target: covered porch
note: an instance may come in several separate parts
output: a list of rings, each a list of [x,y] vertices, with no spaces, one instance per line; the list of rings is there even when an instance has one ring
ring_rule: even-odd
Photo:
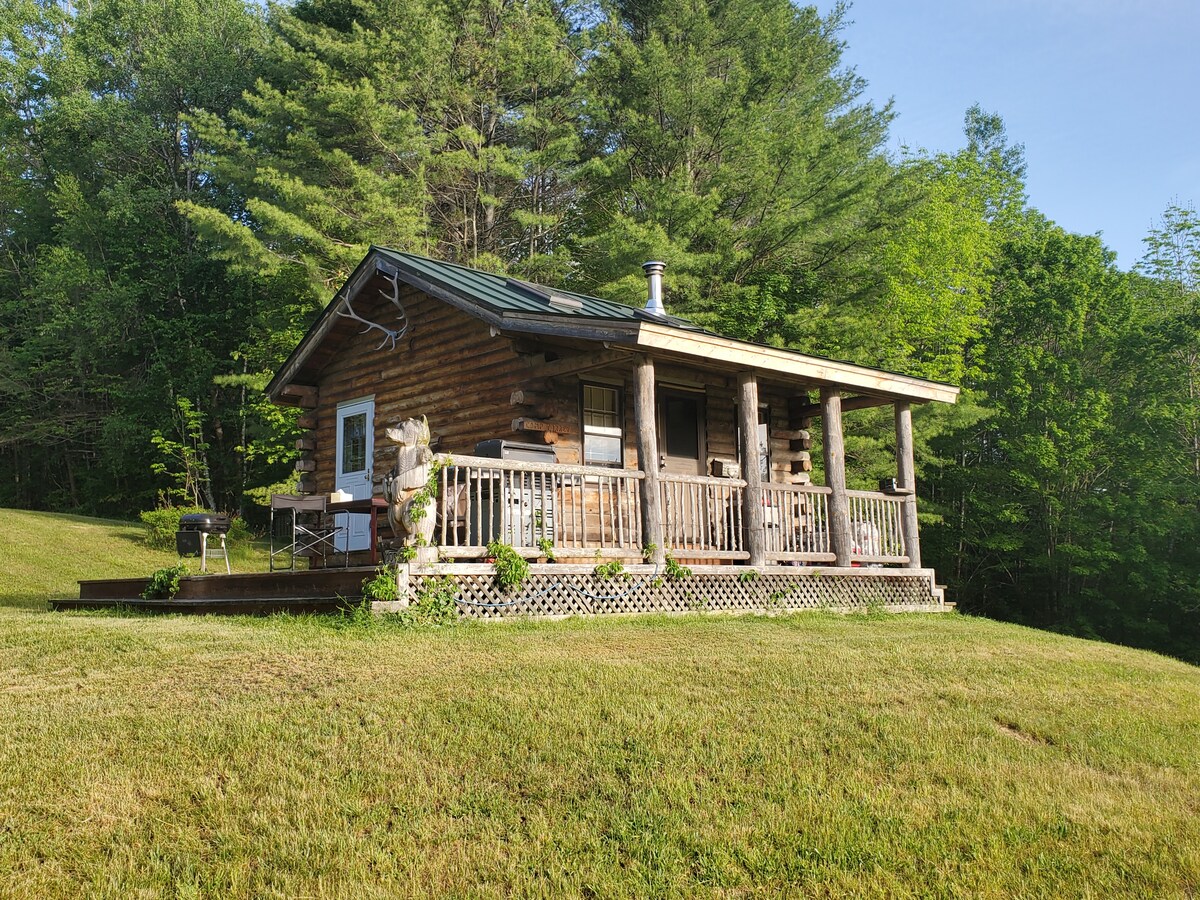
[[[433,538],[440,558],[463,561],[487,557],[487,544],[498,540],[530,558],[552,556],[560,561],[613,558],[661,563],[669,556],[680,562],[750,566],[791,565],[922,567],[913,457],[912,405],[931,400],[953,400],[957,389],[889,373],[733,342],[703,333],[682,335],[677,331],[652,352],[611,345],[601,353],[561,351],[533,359],[528,383],[545,384],[551,379],[569,379],[586,399],[590,384],[624,384],[633,411],[627,434],[614,439],[627,446],[610,465],[589,464],[588,430],[590,412],[585,398],[570,440],[542,433],[561,461],[564,446],[573,446],[584,464],[499,458],[444,451],[434,457],[438,521]],[[890,406],[894,423],[895,475],[874,492],[847,488],[843,423],[844,411]],[[710,381],[691,401],[675,385],[702,372]],[[824,484],[810,483],[815,452],[821,460]],[[639,334],[653,344],[659,336],[644,324]],[[730,421],[721,427],[718,403],[727,407]],[[616,398],[612,422],[625,420]],[[531,430],[536,425],[524,418],[513,422]]]

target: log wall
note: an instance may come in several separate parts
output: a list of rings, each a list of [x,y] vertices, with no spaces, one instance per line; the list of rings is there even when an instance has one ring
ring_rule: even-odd
[[[361,332],[362,324],[347,319],[339,321],[313,357],[320,369],[313,409],[305,417],[312,430],[305,440],[302,490],[325,494],[334,490],[337,405],[374,395],[375,403],[373,475],[377,483],[395,462],[395,448],[384,434],[387,428],[410,416],[428,415],[436,452],[471,454],[479,441],[498,438],[553,446],[557,463],[581,465],[581,382],[614,385],[622,389],[626,468],[637,468],[637,437],[634,422],[632,354],[628,366],[617,365],[546,379],[538,375],[538,357],[521,356],[507,337],[493,335],[488,324],[409,287],[400,296],[412,327],[395,348],[380,345],[379,331]],[[738,459],[735,404],[736,376],[662,363],[657,368],[659,386],[703,392],[706,408],[706,472],[721,463],[735,464]],[[760,399],[770,407],[772,446],[772,482],[792,481],[796,442],[788,439],[788,406],[795,393],[764,384]],[[395,310],[381,292],[391,286],[380,279],[354,299],[354,310],[363,318],[386,325],[395,320]]]
[[[396,447],[386,438],[385,429],[408,417],[427,415],[436,450],[463,453],[472,451],[478,441],[491,438],[528,439],[511,433],[513,410],[508,401],[511,392],[528,378],[528,367],[507,341],[492,336],[488,325],[444,303],[410,289],[400,296],[412,327],[395,349],[379,348],[379,332],[358,333],[362,326],[348,320],[340,323],[325,345],[337,348],[320,372],[317,414],[314,491],[324,493],[334,490],[337,405],[373,395],[375,400],[374,445],[374,476],[377,481],[395,464]],[[364,318],[387,324],[395,309],[382,297],[372,304],[365,290],[355,301],[355,311]]]

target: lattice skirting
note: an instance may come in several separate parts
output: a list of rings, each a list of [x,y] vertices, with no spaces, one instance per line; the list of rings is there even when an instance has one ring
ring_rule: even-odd
[[[625,577],[604,580],[592,574],[591,567],[543,565],[531,567],[531,576],[518,588],[505,592],[496,586],[491,566],[478,564],[415,565],[407,579],[412,597],[427,578],[446,577],[452,578],[462,615],[479,618],[584,615],[704,611],[776,612],[826,608],[843,610],[879,608],[895,611],[943,611],[946,607],[932,570],[802,568],[777,566],[758,571],[729,566],[694,567],[692,576],[673,581],[649,566],[631,566]]]

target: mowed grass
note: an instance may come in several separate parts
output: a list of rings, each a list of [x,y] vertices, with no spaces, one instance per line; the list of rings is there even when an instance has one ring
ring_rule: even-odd
[[[317,618],[230,619],[45,613],[25,605],[0,608],[0,895],[10,897],[777,896],[1195,896],[1200,882],[1200,669],[1151,654],[957,616],[684,617],[471,625],[424,631]]]
[[[145,528],[142,524],[69,515],[0,509],[0,605],[44,608],[47,599],[79,597],[78,580],[85,579],[143,577],[160,568],[175,565],[179,560],[174,552],[152,550],[144,544]],[[268,565],[264,547],[256,546],[230,553],[233,572],[265,571]],[[223,561],[209,560],[209,569],[223,571]],[[199,572],[199,560],[187,561],[192,572]]]

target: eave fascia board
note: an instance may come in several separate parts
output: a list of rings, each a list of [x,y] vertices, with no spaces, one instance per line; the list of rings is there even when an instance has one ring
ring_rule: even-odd
[[[336,321],[338,310],[347,299],[355,297],[377,272],[392,270],[387,274],[393,274],[395,267],[382,258],[373,246],[344,284],[334,295],[297,346],[267,385],[265,392],[273,403],[282,403],[280,396],[283,387],[291,383],[311,353],[326,337]]]
[[[337,314],[348,298],[353,301],[370,281],[380,272],[407,285],[430,295],[499,329],[503,326],[503,317],[487,309],[479,303],[465,299],[455,292],[425,279],[408,267],[381,252],[379,248],[372,246],[363,260],[336,294],[268,385],[266,391],[271,402],[280,403],[281,388],[293,381],[311,353],[327,337],[337,320]]]
[[[499,327],[504,332],[535,335],[551,338],[566,338],[622,345],[632,348],[637,339],[638,323],[631,321],[568,316],[539,316],[527,313],[505,313]]]
[[[871,368],[698,332],[690,332],[644,322],[638,330],[637,347],[646,351],[725,364],[732,368],[743,368],[761,373],[788,377],[807,384],[846,387],[874,395],[918,402],[955,403],[960,391],[958,387]]]

